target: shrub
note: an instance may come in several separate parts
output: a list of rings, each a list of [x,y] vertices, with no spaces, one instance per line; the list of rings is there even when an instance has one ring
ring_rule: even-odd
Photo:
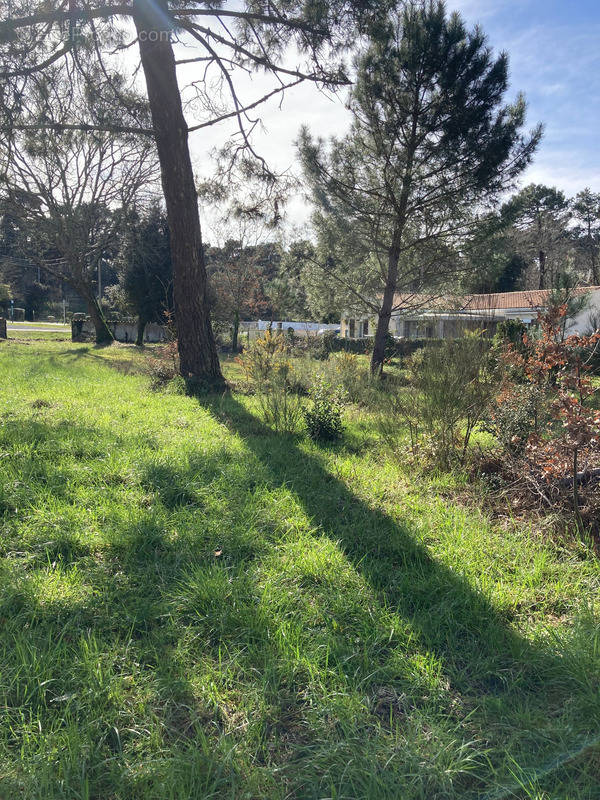
[[[179,358],[177,340],[171,340],[164,345],[155,349],[153,355],[146,358],[145,370],[150,377],[152,388],[161,388],[179,376]]]
[[[393,358],[402,358],[407,357],[422,349],[430,347],[441,346],[445,340],[439,339],[429,339],[421,338],[417,339],[397,338],[388,333],[386,340],[386,347],[385,356],[386,360]],[[331,342],[330,348],[332,352],[347,352],[359,355],[370,355],[373,345],[373,338],[353,339],[334,337]]]
[[[493,435],[507,452],[513,455],[521,454],[524,450],[531,435],[537,432],[542,423],[546,421],[547,416],[545,412],[543,395],[538,388],[528,384],[522,384],[515,382],[507,382],[498,396],[491,401],[483,421],[483,428]]]
[[[589,336],[574,335],[564,338],[565,321],[569,307],[564,303],[538,315],[540,334],[533,340],[526,334],[523,338],[523,352],[509,345],[503,357],[508,366],[524,375],[528,385],[540,398],[540,405],[544,412],[546,425],[542,426],[538,423],[528,436],[524,450],[523,467],[527,470],[532,482],[539,476],[556,487],[570,486],[574,514],[578,527],[582,526],[578,486],[587,474],[595,470],[600,454],[600,413],[594,405],[600,388],[590,379],[589,358],[600,343],[600,331]],[[504,393],[505,401],[515,405],[519,402],[520,385],[515,380],[507,383]],[[538,483],[537,493],[543,493]]]
[[[325,361],[329,358],[331,351],[331,343],[327,335],[310,335],[310,334],[303,338],[303,342],[302,343],[304,351],[311,355],[315,359],[321,361]]]
[[[292,432],[296,430],[301,416],[302,407],[295,383],[295,377],[284,335],[277,332],[266,331],[265,336],[255,340],[245,349],[241,358],[237,359],[242,368],[257,398],[263,419],[278,432]]]
[[[164,390],[166,394],[180,395],[184,395],[188,394],[188,387],[185,379],[181,375],[177,375],[164,384]]]
[[[343,430],[342,416],[343,402],[343,392],[340,387],[333,387],[326,379],[320,378],[310,391],[311,407],[304,410],[304,417],[309,437],[315,441],[334,441],[341,438]]]
[[[502,320],[497,326],[496,332],[493,338],[493,342],[496,347],[503,347],[510,344],[520,350],[523,345],[523,338],[527,332],[527,327],[522,321],[513,319]]]
[[[434,461],[447,470],[454,462],[464,463],[472,433],[482,419],[490,401],[498,389],[499,375],[490,352],[489,342],[479,333],[470,333],[465,338],[446,341],[440,346],[427,348],[413,355],[407,362],[407,386],[397,388],[386,403],[385,412],[396,419],[384,420],[380,427],[384,435],[394,435],[398,420],[408,427],[413,454],[423,453],[426,444]]]
[[[358,356],[354,354],[346,352],[338,352],[332,360],[333,369],[335,380],[341,385],[347,396],[353,402],[358,402],[361,398],[365,383],[368,381],[369,374],[366,366],[361,364]]]

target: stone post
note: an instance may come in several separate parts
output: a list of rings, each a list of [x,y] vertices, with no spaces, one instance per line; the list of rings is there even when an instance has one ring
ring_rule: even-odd
[[[82,331],[84,320],[85,318],[83,314],[74,314],[72,320],[71,324],[72,332],[72,342],[79,342],[83,341],[83,336]]]

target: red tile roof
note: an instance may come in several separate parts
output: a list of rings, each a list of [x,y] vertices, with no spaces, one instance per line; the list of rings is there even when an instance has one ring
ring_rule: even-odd
[[[448,296],[432,296],[413,294],[396,294],[394,300],[394,310],[405,310],[465,311],[487,311],[491,310],[528,309],[536,310],[547,306],[551,290],[528,290],[524,291],[467,295],[454,297]],[[600,286],[578,287],[572,291],[577,295],[600,290]]]
[[[505,309],[533,309],[544,308],[549,304],[550,290],[529,290],[524,291],[471,295],[465,298],[464,308],[468,310]],[[592,287],[578,287],[573,290],[573,294],[580,295],[600,288],[596,286]]]

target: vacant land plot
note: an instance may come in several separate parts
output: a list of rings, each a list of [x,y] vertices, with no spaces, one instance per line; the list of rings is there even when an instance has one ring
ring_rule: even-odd
[[[102,350],[66,342],[5,342],[0,345],[0,798],[158,800],[193,798],[420,799],[457,798],[597,798],[600,775],[600,644],[597,559],[584,542],[547,538],[523,525],[494,526],[475,509],[455,504],[453,478],[416,479],[397,461],[381,453],[372,419],[351,411],[344,443],[324,449],[301,437],[277,436],[260,423],[252,398],[234,394],[203,400],[148,391],[149,379],[131,370],[134,348],[116,346]]]

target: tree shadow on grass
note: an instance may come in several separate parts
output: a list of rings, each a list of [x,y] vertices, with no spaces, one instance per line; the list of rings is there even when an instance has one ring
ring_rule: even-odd
[[[201,403],[239,437],[268,472],[271,485],[292,491],[315,527],[315,535],[336,543],[372,592],[380,608],[398,614],[417,635],[412,645],[424,656],[434,655],[448,683],[447,699],[462,698],[465,717],[476,711],[462,732],[491,743],[486,725],[506,727],[504,754],[489,752],[491,761],[523,760],[527,765],[551,756],[563,757],[559,748],[577,752],[578,742],[597,739],[600,707],[593,690],[594,679],[582,673],[592,665],[594,644],[580,662],[559,647],[537,645],[521,635],[492,603],[465,578],[436,559],[417,541],[409,521],[395,519],[359,498],[324,467],[320,459],[301,448],[293,437],[277,437],[231,395]],[[579,728],[579,736],[571,729],[571,743],[560,742],[548,721],[559,716],[577,691],[589,695],[588,718]],[[383,675],[398,685],[398,691],[420,695],[406,674],[383,669],[377,677],[377,668],[389,658],[379,651],[380,664],[371,664],[373,677],[365,681],[377,697]],[[494,765],[489,767],[489,779],[470,787],[475,794],[495,785]],[[455,713],[452,703],[441,702],[439,709],[451,719]],[[345,654],[348,677],[357,664]],[[523,721],[530,730],[510,730],[512,725]],[[580,635],[579,645],[586,649],[585,634]],[[390,640],[390,653],[398,643]],[[597,629],[591,642],[598,640]]]
[[[484,716],[473,713],[487,702],[504,704],[511,714],[517,704],[543,706],[547,675],[560,672],[565,694],[573,687],[560,660],[519,636],[485,598],[417,543],[409,523],[387,516],[359,498],[291,437],[276,437],[232,397],[202,403],[243,440],[242,448],[217,447],[174,463],[148,448],[138,465],[140,489],[149,493],[147,507],[133,509],[130,517],[103,518],[103,542],[86,545],[85,530],[31,539],[22,545],[35,555],[29,570],[7,572],[0,612],[4,625],[2,706],[13,728],[24,709],[45,733],[41,747],[65,749],[55,764],[34,753],[22,755],[46,798],[55,796],[58,781],[75,797],[87,786],[89,797],[117,796],[147,799],[224,797],[275,798],[429,798],[477,796],[493,782],[477,755],[479,745],[461,748],[467,737],[487,741]],[[68,436],[92,459],[103,449],[133,444],[106,432],[72,425]],[[45,444],[34,457],[52,463],[52,440],[62,441],[66,428],[39,421],[25,437]],[[290,493],[304,513],[294,518]],[[67,498],[58,485],[50,488],[58,500]],[[508,738],[506,750],[522,758]],[[504,709],[490,719],[499,724]],[[61,591],[51,591],[59,577]]]
[[[476,676],[493,691],[515,678],[505,670],[511,665],[522,662],[529,646],[480,592],[474,589],[467,580],[432,557],[423,545],[417,543],[409,522],[395,519],[360,499],[341,481],[324,468],[320,460],[299,447],[293,436],[278,438],[240,403],[229,397],[205,405],[234,432],[241,436],[247,446],[268,471],[269,479],[274,486],[285,486],[296,496],[318,531],[340,545],[345,555],[379,595],[385,606],[396,610],[417,629],[425,646],[442,657],[458,683],[472,686],[472,666],[490,656],[490,671]]]

